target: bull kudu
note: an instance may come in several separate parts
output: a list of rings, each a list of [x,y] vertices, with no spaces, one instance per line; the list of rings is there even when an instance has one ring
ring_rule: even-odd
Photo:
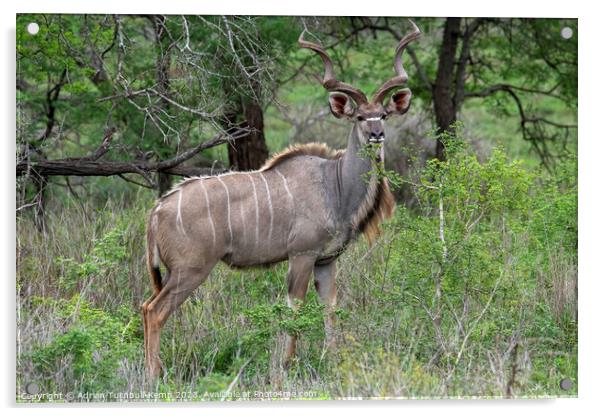
[[[406,84],[408,77],[400,59],[407,44],[419,36],[420,32],[412,21],[413,31],[401,39],[396,49],[394,64],[396,75],[381,86],[370,101],[361,90],[336,79],[330,57],[320,45],[303,40],[304,30],[299,39],[300,46],[315,51],[323,61],[325,72],[322,84],[329,93],[330,108],[334,116],[352,121],[353,126],[346,150],[334,151],[320,143],[293,146],[271,158],[260,170],[249,172],[232,172],[216,176],[189,178],[161,197],[151,212],[147,230],[147,258],[154,294],[142,305],[145,339],[146,366],[150,377],[155,379],[160,373],[160,331],[170,315],[207,277],[219,259],[233,267],[267,265],[288,260],[288,304],[293,308],[305,298],[312,272],[319,297],[326,307],[325,325],[327,345],[334,341],[333,326],[334,322],[336,259],[353,240],[363,233],[371,243],[379,233],[381,221],[392,216],[395,204],[386,179],[377,173],[374,164],[383,163],[384,119],[393,114],[403,114],[409,109],[411,93],[407,88],[397,89],[384,104],[388,92]],[[296,351],[296,337],[289,334],[286,356],[287,363]],[[164,279],[160,272],[161,262],[167,271]],[[374,157],[365,152],[364,148],[373,150]]]

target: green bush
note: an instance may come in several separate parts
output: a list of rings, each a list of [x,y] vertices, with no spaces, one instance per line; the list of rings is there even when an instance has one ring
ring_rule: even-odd
[[[57,262],[63,270],[63,274],[60,278],[59,283],[64,289],[72,289],[86,283],[93,277],[104,277],[110,275],[116,275],[116,282],[124,284],[126,275],[123,271],[123,261],[128,257],[125,242],[125,231],[117,227],[110,230],[99,239],[93,240],[93,247],[90,253],[85,253],[82,260],[78,261],[72,258],[68,258],[58,257]]]
[[[544,170],[528,170],[519,162],[509,160],[501,148],[494,149],[488,157],[479,157],[462,141],[462,129],[457,126],[455,135],[445,134],[446,161],[431,161],[416,182],[418,204],[413,209],[398,205],[394,218],[385,223],[382,238],[370,248],[362,239],[353,245],[340,257],[337,277],[338,297],[336,334],[339,346],[332,355],[324,353],[323,308],[311,286],[305,303],[295,311],[286,305],[286,264],[257,269],[233,270],[219,264],[198,291],[169,319],[162,334],[161,355],[166,371],[155,390],[161,392],[186,391],[197,393],[197,400],[219,399],[207,394],[224,392],[234,380],[233,391],[312,391],[322,398],[357,396],[534,396],[576,393],[560,391],[559,383],[564,377],[577,381],[576,253],[577,235],[577,189],[574,157],[568,157],[553,174]],[[19,381],[36,380],[49,391],[91,392],[144,390],[142,324],[138,308],[151,292],[144,260],[144,224],[153,197],[142,193],[96,213],[93,221],[85,221],[75,203],[48,221],[48,235],[36,234],[32,221],[20,221],[18,276],[20,346]],[[299,334],[299,358],[287,373],[281,368],[286,334]]]
[[[97,392],[116,391],[125,381],[119,377],[118,368],[126,361],[138,360],[140,356],[140,343],[139,334],[140,318],[125,307],[119,308],[114,315],[100,309],[92,307],[90,303],[76,296],[69,300],[60,300],[38,299],[43,303],[49,304],[58,319],[65,323],[65,330],[55,336],[49,344],[40,346],[31,355],[31,359],[39,374],[50,380],[58,376],[68,381],[65,386],[67,392]],[[49,391],[53,391],[55,386],[47,386]]]

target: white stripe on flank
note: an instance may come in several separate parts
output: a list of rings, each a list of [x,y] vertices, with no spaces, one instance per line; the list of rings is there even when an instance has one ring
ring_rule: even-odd
[[[155,242],[153,249],[153,266],[155,267],[159,267],[160,265],[160,257],[158,247],[156,243]]]
[[[280,172],[276,167],[275,169],[276,173],[282,178],[286,192],[287,192],[292,202],[294,203],[294,199],[292,194],[289,189],[287,180]]]
[[[156,235],[158,230],[158,220],[156,212],[152,214],[152,220],[151,224],[152,228],[152,232]]]
[[[259,241],[259,214],[258,201],[256,187],[253,179],[251,175],[247,174],[252,183],[254,199],[255,206],[256,222],[256,237],[255,244],[257,247],[257,245]]]
[[[186,236],[186,232],[183,225],[181,213],[182,191],[183,190],[179,189],[178,200],[177,205],[177,209],[176,224],[178,229]]]
[[[211,213],[210,206],[210,204],[208,194],[203,181],[202,179],[200,182],[203,190],[207,206],[208,214],[210,221],[212,232],[213,244],[214,249],[216,245],[216,234],[215,227]]]
[[[158,220],[156,211],[158,211],[158,207],[154,214],[152,214],[151,229],[153,236],[154,236],[153,241],[153,266],[158,268],[160,264],[158,247],[155,240],[157,235],[158,229]]]
[[[268,206],[270,217],[270,221],[268,237],[268,251],[270,251],[269,249],[269,245],[271,241],[272,236],[273,222],[273,210],[271,196],[269,188],[268,183],[265,178],[263,173],[260,172],[260,175],[263,180],[264,184],[265,185],[268,198]]]
[[[226,192],[227,200],[227,208],[228,224],[230,239],[230,246],[232,246],[233,239],[233,235],[231,221],[231,217],[230,198],[229,191],[226,185],[220,177],[218,175],[217,180],[221,183],[223,187]]]
[[[242,236],[241,245],[243,248],[247,241],[246,238],[246,227],[245,214],[245,210],[243,204],[239,203],[238,205],[240,210],[240,214],[242,230]]]

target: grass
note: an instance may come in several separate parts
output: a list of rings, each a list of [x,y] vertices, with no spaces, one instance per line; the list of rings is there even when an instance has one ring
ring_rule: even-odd
[[[45,233],[38,232],[30,212],[22,211],[17,219],[17,400],[49,401],[23,395],[31,382],[58,401],[167,401],[239,399],[331,399],[349,397],[524,397],[575,396],[577,392],[577,293],[576,160],[569,156],[550,177],[520,135],[514,102],[497,95],[486,100],[466,101],[461,111],[467,141],[480,147],[476,155],[449,142],[455,155],[443,166],[430,161],[434,140],[425,138],[431,127],[430,105],[415,97],[411,111],[403,119],[391,120],[387,134],[387,169],[394,169],[407,181],[401,194],[409,209],[401,204],[378,242],[370,248],[363,240],[351,246],[339,260],[336,350],[325,351],[321,306],[312,288],[304,306],[296,315],[286,307],[286,263],[265,269],[233,270],[218,264],[205,284],[169,319],[162,337],[161,354],[166,371],[157,385],[150,385],[145,378],[140,305],[151,293],[144,257],[144,229],[148,211],[154,203],[154,193],[111,178],[87,178],[83,187],[72,181],[79,198],[66,192],[61,179],[51,178]],[[329,116],[326,92],[312,78],[292,80],[278,90],[278,101],[265,110],[265,138],[272,154],[295,142],[321,141],[339,149],[345,146],[350,123]],[[370,54],[350,51],[347,59],[353,71],[341,72],[341,78],[369,91],[390,75],[390,44],[380,39],[367,46]],[[104,112],[67,114],[81,118],[77,140],[49,150],[50,157],[80,154],[82,145],[102,136],[94,117]],[[567,112],[558,100],[538,96],[522,99],[527,109],[538,108],[538,114],[565,123],[575,123],[576,109]],[[282,366],[286,332],[300,332],[299,356],[287,372]],[[209,158],[227,162],[227,147],[221,146],[204,152]],[[128,127],[138,141],[145,127],[129,123]],[[575,386],[566,392],[558,386],[567,377]],[[312,72],[321,70],[314,59]]]
[[[166,371],[157,386],[148,384],[144,374],[143,337],[139,306],[151,293],[144,261],[144,232],[146,213],[155,199],[149,192],[138,190],[125,199],[109,197],[102,210],[93,202],[76,203],[57,194],[54,206],[48,206],[47,233],[39,233],[28,215],[18,217],[17,266],[18,325],[17,392],[22,393],[27,383],[36,382],[43,392],[72,393],[72,401],[271,399],[329,399],[351,397],[526,397],[575,396],[577,391],[576,260],[576,187],[534,178],[500,152],[481,164],[471,154],[460,149],[457,156],[424,176],[429,186],[419,190],[420,210],[399,207],[380,240],[370,248],[363,240],[351,246],[338,263],[337,349],[325,351],[321,306],[312,288],[304,307],[295,315],[286,305],[286,263],[266,269],[232,270],[220,263],[205,284],[170,318],[163,333],[161,352]],[[286,331],[300,332],[299,355],[288,372],[282,366]],[[438,207],[437,172],[441,172],[447,191],[443,194],[446,256],[442,256]],[[570,392],[561,390],[558,383],[567,377],[576,384]]]

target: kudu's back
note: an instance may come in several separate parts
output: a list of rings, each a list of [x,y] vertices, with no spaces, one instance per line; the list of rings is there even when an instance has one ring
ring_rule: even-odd
[[[231,266],[240,267],[270,264],[285,260],[295,251],[320,250],[315,241],[323,238],[326,242],[333,227],[332,198],[324,182],[324,164],[332,162],[341,155],[332,153],[325,146],[296,146],[268,161],[260,171],[228,173],[224,175],[186,179],[161,198],[151,212],[148,233],[149,267],[157,267],[160,260],[169,269],[180,267],[190,268],[201,267],[222,260]]]

